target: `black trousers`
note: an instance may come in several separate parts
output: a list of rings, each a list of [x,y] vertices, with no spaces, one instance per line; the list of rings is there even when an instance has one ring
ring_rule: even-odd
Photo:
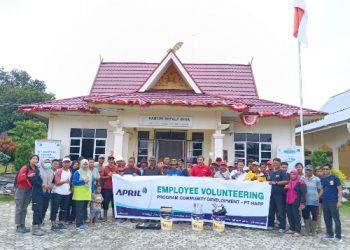
[[[299,204],[287,204],[287,211],[288,221],[290,226],[290,230],[296,232],[300,233],[301,231],[301,219],[299,207]]]
[[[87,213],[88,201],[83,201],[77,200],[75,201],[76,215],[76,220],[75,218],[76,223],[76,227],[78,227],[82,225],[84,225],[84,223],[87,218]]]
[[[42,211],[42,220],[44,220],[45,219],[46,213],[48,209],[51,198],[51,193],[49,192],[44,192],[43,195]]]
[[[113,193],[114,192],[110,189],[102,189],[101,193],[103,197],[103,210],[107,211],[109,207],[110,202],[111,203],[113,208],[112,210],[114,211]]]
[[[310,219],[310,213],[312,217],[313,222],[314,221],[317,221],[317,212],[318,206],[311,205],[307,205],[302,211],[302,216],[304,220],[306,220]]]
[[[76,201],[72,199],[73,195],[72,193],[70,196],[70,201],[69,210],[68,214],[69,212],[69,220],[73,222],[74,220],[75,222],[76,216]]]
[[[51,203],[51,209],[50,220],[52,221],[56,221],[57,215],[58,211],[59,213],[59,221],[67,221],[69,218],[69,214],[68,212],[70,199],[70,195],[61,195],[56,193],[52,193],[51,196],[52,196]]]
[[[33,225],[41,225],[43,221],[43,195],[41,194],[34,194],[32,200],[33,219]]]
[[[326,227],[327,234],[332,237],[334,236],[333,225],[333,221],[334,219],[335,226],[335,230],[336,238],[342,239],[341,238],[341,225],[339,213],[339,209],[337,209],[336,205],[338,204],[335,202],[327,202],[323,201],[323,207],[324,219]]]
[[[275,221],[275,214],[277,213],[278,218],[279,222],[279,228],[285,230],[286,228],[286,199],[285,195],[281,195],[271,194],[270,201],[269,211],[268,220],[268,226],[270,227],[274,227]]]

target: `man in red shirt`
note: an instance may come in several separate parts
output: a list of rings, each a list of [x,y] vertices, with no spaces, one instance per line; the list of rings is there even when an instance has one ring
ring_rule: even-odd
[[[103,184],[101,193],[103,197],[103,214],[104,220],[108,220],[107,219],[108,210],[110,202],[112,205],[112,211],[114,215],[113,191],[112,179],[112,175],[118,173],[118,170],[116,164],[115,166],[114,157],[109,155],[108,160],[108,164],[104,169],[101,175],[101,179],[103,180]]]
[[[198,177],[210,177],[212,174],[212,172],[208,166],[204,164],[204,157],[202,156],[198,156],[197,159],[197,164],[193,166],[191,172],[191,176]]]

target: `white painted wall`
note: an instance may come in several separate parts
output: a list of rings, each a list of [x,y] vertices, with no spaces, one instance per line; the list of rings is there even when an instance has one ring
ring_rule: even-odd
[[[233,133],[272,133],[272,157],[276,157],[277,151],[277,147],[282,146],[291,146],[295,145],[294,122],[293,120],[285,120],[275,117],[268,117],[266,118],[261,118],[257,125],[251,128],[245,127],[241,122],[239,118],[235,119],[233,123],[233,130],[231,134],[227,133],[224,139],[224,150],[228,150],[228,161],[233,163],[234,159],[234,147],[233,145],[234,141],[234,137]]]
[[[106,149],[107,155],[113,147],[114,138],[112,133],[114,128],[109,125],[109,121],[117,120],[117,117],[113,117],[97,115],[72,115],[68,113],[64,113],[56,115],[50,115],[49,124],[48,138],[62,141],[62,149],[61,156],[69,155],[70,137],[70,128],[100,128],[107,129],[108,133]],[[245,127],[237,117],[233,123],[233,132],[266,133],[272,133],[272,157],[276,156],[276,150],[278,146],[291,146],[295,144],[294,125],[294,121],[271,117],[269,118],[262,118],[256,126],[252,128]],[[204,136],[203,153],[205,158],[209,159],[209,152],[213,152],[212,136],[217,128],[217,112],[189,111],[172,111],[171,115],[176,116],[189,116],[193,117],[193,125],[191,129],[187,128],[176,128],[179,129],[184,129],[192,131],[204,131]],[[137,156],[137,136],[138,118],[141,114],[140,111],[135,110],[122,112],[118,118],[121,122],[127,134],[128,140],[128,144],[127,149],[123,150],[123,157],[126,158],[132,155]],[[229,162],[234,162],[233,134],[224,136],[224,150],[228,150],[228,158]],[[146,110],[141,115],[170,115],[168,110],[161,110],[153,112]],[[141,130],[152,130],[155,128],[144,128]],[[168,129],[165,127],[159,127],[163,129]]]

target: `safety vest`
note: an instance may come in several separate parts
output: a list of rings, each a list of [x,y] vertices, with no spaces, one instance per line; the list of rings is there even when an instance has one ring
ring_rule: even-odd
[[[84,185],[74,186],[73,196],[72,199],[75,200],[85,200],[90,201],[91,199],[92,192],[91,188],[91,184],[86,184]]]

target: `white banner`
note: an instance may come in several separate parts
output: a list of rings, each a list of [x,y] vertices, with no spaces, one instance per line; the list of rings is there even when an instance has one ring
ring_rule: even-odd
[[[116,218],[160,219],[159,211],[162,206],[172,207],[175,220],[190,221],[191,215],[194,211],[194,203],[203,205],[204,221],[211,221],[213,205],[224,205],[227,211],[226,220],[226,224],[249,227],[267,229],[267,224],[271,186],[266,182],[260,182],[227,180],[208,178],[185,177],[169,176],[142,176],[138,177],[113,175],[114,210]]]
[[[139,119],[139,125],[142,126],[156,126],[175,127],[192,127],[192,117],[187,117],[167,116],[140,116]]]
[[[277,150],[277,157],[281,159],[283,161],[281,162],[286,162],[289,164],[288,167],[288,171],[294,170],[296,163],[302,162],[302,153],[301,146],[295,146],[293,147],[278,147]]]
[[[40,162],[44,160],[45,159],[49,159],[51,160],[60,158],[61,145],[61,141],[57,140],[36,140],[35,143],[35,155],[36,153],[39,157],[40,158]]]

